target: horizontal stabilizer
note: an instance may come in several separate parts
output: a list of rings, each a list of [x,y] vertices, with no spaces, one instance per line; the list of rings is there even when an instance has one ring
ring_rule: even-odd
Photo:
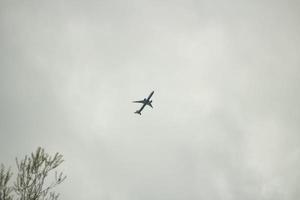
[[[135,113],[141,115],[141,112],[138,110],[133,113]]]

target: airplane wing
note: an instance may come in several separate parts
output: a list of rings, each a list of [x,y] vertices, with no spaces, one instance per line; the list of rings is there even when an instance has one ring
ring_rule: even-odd
[[[133,103],[144,103],[144,100],[139,100],[141,101],[133,101]]]

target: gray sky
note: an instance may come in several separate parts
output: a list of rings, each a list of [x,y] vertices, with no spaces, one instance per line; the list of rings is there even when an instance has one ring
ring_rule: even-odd
[[[21,157],[42,145],[49,152],[61,151],[66,161],[61,168],[69,177],[58,189],[61,193],[61,199],[146,200],[221,200],[254,200],[296,200],[300,198],[300,138],[299,134],[300,126],[299,90],[300,80],[300,26],[299,1],[258,1],[213,0],[199,1],[185,0],[145,1],[141,0],[89,1],[54,0],[50,1],[26,1],[0,0],[0,153],[1,162],[13,166],[15,156]],[[153,110],[146,108],[141,116],[132,114],[139,106],[131,103],[148,95],[154,89]]]

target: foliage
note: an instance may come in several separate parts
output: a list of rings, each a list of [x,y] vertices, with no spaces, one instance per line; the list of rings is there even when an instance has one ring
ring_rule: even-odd
[[[0,200],[12,200],[11,191],[12,193],[12,187],[8,186],[8,183],[12,175],[12,172],[11,174],[10,169],[6,170],[3,164],[1,164],[0,171]]]
[[[20,161],[16,160],[17,168],[18,172],[16,176],[16,180],[13,187],[9,187],[7,184],[12,175],[9,168],[7,171],[2,164],[1,166],[0,173],[0,200],[57,200],[60,194],[50,191],[55,187],[64,181],[67,177],[61,172],[59,173],[55,171],[54,181],[50,182],[47,178],[50,172],[57,168],[63,161],[63,156],[58,153],[56,153],[53,157],[45,153],[44,149],[39,146],[35,153],[33,153],[29,156],[25,156],[25,158]],[[14,195],[13,197],[12,192]]]

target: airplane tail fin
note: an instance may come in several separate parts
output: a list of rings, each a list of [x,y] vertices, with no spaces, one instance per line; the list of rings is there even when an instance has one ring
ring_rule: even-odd
[[[141,112],[138,110],[133,113],[135,113],[141,115]]]

